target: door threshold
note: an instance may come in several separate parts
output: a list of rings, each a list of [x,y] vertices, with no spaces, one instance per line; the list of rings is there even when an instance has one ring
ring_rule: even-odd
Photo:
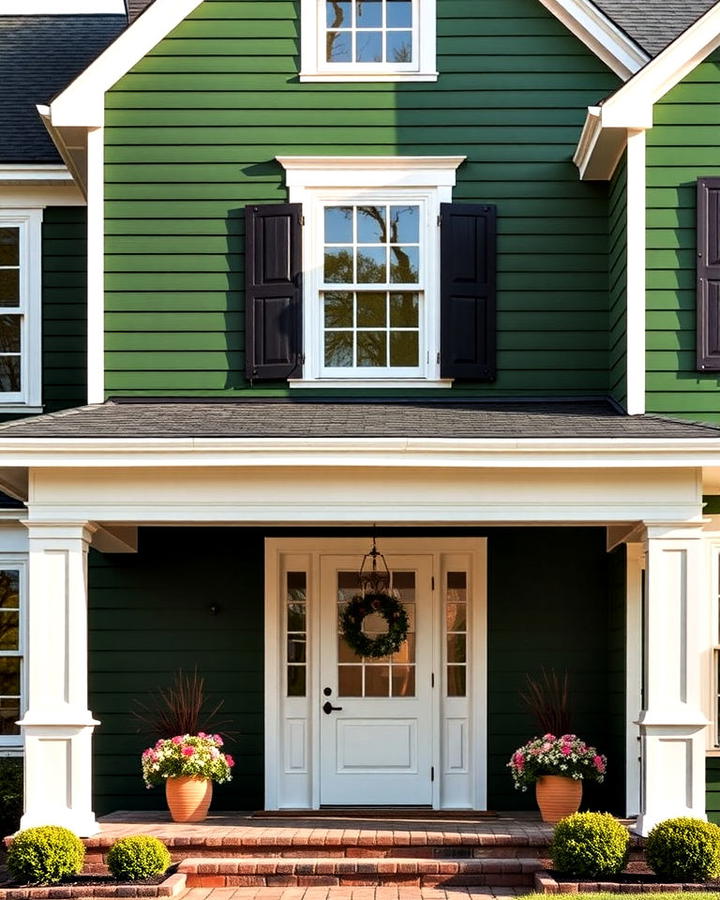
[[[264,810],[257,811],[252,814],[252,818],[338,818],[361,819],[388,819],[469,820],[481,818],[497,818],[496,811],[460,809],[456,810],[448,809],[438,810],[427,807],[386,807],[382,806],[366,807],[354,807],[325,806],[319,809],[298,809]]]

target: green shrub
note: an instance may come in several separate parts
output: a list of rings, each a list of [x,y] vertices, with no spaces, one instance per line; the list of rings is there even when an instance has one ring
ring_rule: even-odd
[[[57,884],[65,877],[78,874],[83,866],[85,851],[83,843],[73,832],[58,826],[43,826],[20,831],[14,838],[8,850],[7,866],[14,879],[20,883]]]
[[[647,838],[646,857],[649,867],[664,880],[684,882],[703,882],[720,876],[720,827],[702,820],[686,817],[680,817],[663,821],[654,827]]]
[[[171,857],[165,845],[157,838],[145,835],[134,835],[116,841],[109,850],[107,858],[107,863],[109,870],[114,877],[121,880],[134,881],[153,877],[162,874],[171,865]]]
[[[584,812],[574,814],[562,820],[556,825],[550,851],[553,866],[556,871],[574,876],[595,878],[616,875],[625,868],[628,858],[629,833],[627,829],[610,814]]]
[[[11,757],[0,757],[0,837],[14,833],[19,828],[23,807],[23,766],[22,759]]]

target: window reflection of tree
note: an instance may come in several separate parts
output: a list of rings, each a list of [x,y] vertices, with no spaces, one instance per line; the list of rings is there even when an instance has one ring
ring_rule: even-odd
[[[20,325],[18,316],[10,315],[0,316],[0,357],[0,391],[13,392],[20,390],[20,357],[4,355],[10,353],[18,353],[20,349],[19,331]]]
[[[343,8],[343,3],[347,0],[328,0],[333,11],[333,19],[332,23],[328,25],[328,29],[326,33],[326,50],[327,54],[326,58],[329,62],[335,60],[335,45],[340,35],[336,29],[341,29],[345,22],[345,14]]]
[[[6,610],[0,613],[0,650],[17,650],[19,646],[19,599],[17,573],[9,571],[0,571],[0,610]],[[0,734],[18,734],[18,727],[14,724],[19,717],[19,699],[15,699],[20,692],[20,659],[16,657],[0,658],[0,694],[3,698],[0,702]]]

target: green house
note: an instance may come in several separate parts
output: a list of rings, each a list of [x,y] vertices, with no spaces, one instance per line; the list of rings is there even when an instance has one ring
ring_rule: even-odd
[[[720,816],[720,3],[610,0],[172,0],[34,3],[0,16],[0,392],[0,697],[0,754],[25,756],[25,826],[55,822],[91,836],[102,813],[162,807],[140,778],[140,754],[155,738],[134,715],[182,672],[198,672],[231,731],[236,775],[216,793],[215,806],[231,810],[385,806],[469,810],[532,808],[532,797],[514,791],[506,763],[538,729],[521,700],[529,680],[554,672],[570,684],[571,729],[609,757],[607,779],[585,791],[587,805],[636,818],[640,834],[670,815]],[[407,613],[408,633],[385,657],[362,656],[341,629],[342,612],[364,587],[359,572],[374,542],[387,565],[381,585]],[[376,612],[361,626],[372,641],[388,627]]]

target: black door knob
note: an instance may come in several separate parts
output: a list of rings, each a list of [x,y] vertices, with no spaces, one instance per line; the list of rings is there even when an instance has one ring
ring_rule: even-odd
[[[341,711],[343,707],[336,707],[332,705],[328,700],[322,707],[325,714],[328,715],[332,713],[330,712],[337,711]]]

